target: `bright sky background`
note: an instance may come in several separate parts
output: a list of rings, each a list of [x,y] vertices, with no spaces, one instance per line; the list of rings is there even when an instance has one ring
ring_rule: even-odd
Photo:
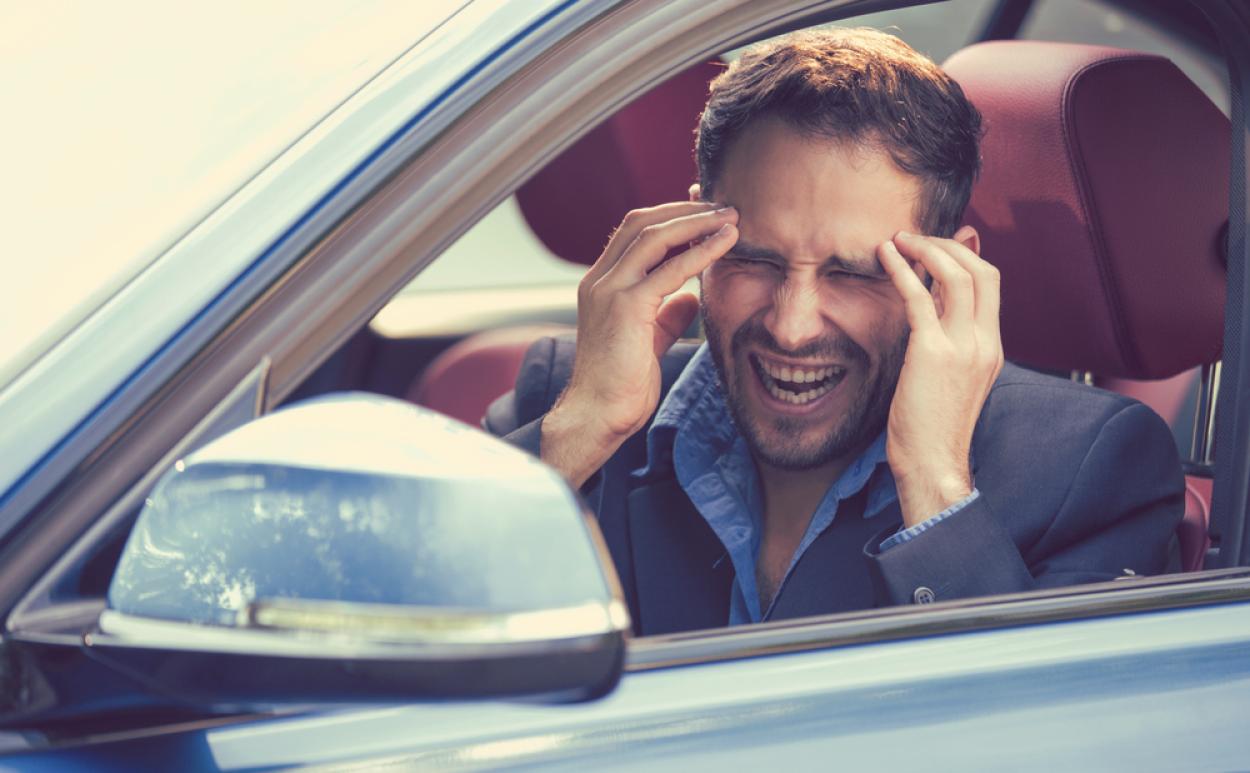
[[[0,101],[5,113],[0,125],[0,270],[0,386],[72,327],[320,119],[461,4],[461,0],[337,0],[323,3],[227,0],[200,4],[146,0],[113,3],[79,2],[0,3]]]

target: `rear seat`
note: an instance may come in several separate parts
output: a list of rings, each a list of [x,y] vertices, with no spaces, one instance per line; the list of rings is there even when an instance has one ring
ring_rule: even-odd
[[[707,84],[724,67],[718,62],[705,62],[684,71],[630,103],[561,153],[517,191],[518,203],[531,229],[554,254],[568,262],[592,265],[627,211],[668,201],[685,200],[697,174],[693,156],[693,131],[707,96]],[[529,326],[471,335],[434,359],[408,391],[409,399],[472,424],[480,422],[490,401],[512,389],[525,350],[539,337],[569,329]]]
[[[1225,276],[1218,246],[1227,211],[1230,128],[1227,118],[1166,58],[1110,48],[1023,41],[982,43],[957,52],[944,66],[984,114],[983,170],[967,218],[981,233],[984,253],[1003,273],[1002,328],[1006,355],[1014,361],[1052,371],[1093,373],[1102,385],[1141,398],[1175,422],[1184,386],[1173,378],[1221,356]],[[1211,480],[1189,476],[1185,520],[1178,532],[1184,569],[1199,569],[1206,550]]]

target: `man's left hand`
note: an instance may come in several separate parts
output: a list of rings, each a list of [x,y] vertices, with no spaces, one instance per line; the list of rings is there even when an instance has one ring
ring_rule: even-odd
[[[974,487],[968,460],[973,432],[985,400],[1004,362],[999,326],[999,272],[963,243],[977,244],[975,232],[965,226],[952,240],[901,232],[877,248],[877,256],[904,301],[911,334],[888,419],[887,457],[897,485],[904,526],[911,527],[945,510],[970,495]],[[934,281],[927,289],[914,266],[922,267]]]

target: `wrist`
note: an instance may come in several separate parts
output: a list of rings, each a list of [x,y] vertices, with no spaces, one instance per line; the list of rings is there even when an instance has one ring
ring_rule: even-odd
[[[905,528],[909,528],[937,515],[970,496],[974,487],[968,470],[929,473],[917,472],[902,476],[894,475]]]
[[[622,436],[612,431],[590,411],[580,409],[575,402],[561,398],[545,416],[541,424],[540,457],[542,461],[557,470],[575,488],[580,488],[615,452],[628,436]]]

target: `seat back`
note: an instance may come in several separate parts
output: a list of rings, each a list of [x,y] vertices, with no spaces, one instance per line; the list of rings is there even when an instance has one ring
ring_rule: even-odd
[[[707,98],[709,81],[724,68],[719,62],[704,62],[679,73],[627,105],[557,156],[517,191],[519,205],[533,231],[551,251],[567,261],[589,265],[597,259],[608,238],[628,210],[688,199],[688,187],[698,179],[693,152],[694,131]]]
[[[692,150],[693,133],[706,98],[708,82],[721,70],[718,63],[702,63],[679,74],[631,103],[566,149],[517,191],[518,204],[535,234],[554,253],[567,261],[589,265],[597,258],[612,231],[628,210],[687,197],[689,185],[697,180]],[[568,331],[564,326],[531,325],[483,332],[464,339],[435,358],[408,391],[408,399],[472,424],[479,424],[489,404],[512,388],[524,354],[536,338]]]
[[[1229,121],[1171,62],[1159,56],[1103,47],[1021,41],[976,44],[955,54],[944,65],[984,116],[983,173],[973,193],[967,220],[981,231],[983,252],[1002,271],[1002,332],[1008,358],[1051,371],[1085,371],[1110,379],[1165,380],[1221,356],[1225,278],[1220,244],[1228,208]],[[1206,547],[1210,481],[1189,479],[1186,520],[1179,532],[1185,569],[1199,569]],[[1154,389],[1150,394],[1167,404],[1176,394]],[[1104,381],[1130,392],[1133,381]]]
[[[566,333],[573,329],[565,325],[550,324],[507,327],[468,336],[441,353],[427,366],[405,395],[409,401],[433,409],[467,424],[479,425],[491,403],[512,388],[520,369],[523,357],[530,345],[541,337]]]

